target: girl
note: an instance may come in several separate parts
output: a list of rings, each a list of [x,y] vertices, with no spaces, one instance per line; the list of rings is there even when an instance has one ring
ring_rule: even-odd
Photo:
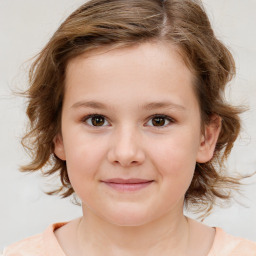
[[[83,217],[69,222],[53,224],[44,233],[29,238],[8,247],[4,252],[4,256],[19,255],[112,255],[177,255],[182,256],[245,255],[249,256],[256,255],[256,243],[239,238],[232,237],[219,228],[208,227],[185,216],[183,212],[184,207],[207,215],[218,199],[226,200],[230,199],[230,190],[238,188],[240,179],[229,177],[222,172],[223,160],[228,156],[240,130],[239,108],[230,105],[224,101],[223,93],[226,85],[235,73],[234,61],[228,49],[215,37],[205,11],[199,1],[185,0],[92,0],[83,5],[66,19],[39,55],[31,68],[27,113],[30,120],[30,130],[23,139],[23,145],[32,152],[33,158],[31,163],[22,167],[22,171],[36,171],[44,168],[46,175],[58,173],[63,186],[51,192],[67,197],[75,193],[82,201]]]

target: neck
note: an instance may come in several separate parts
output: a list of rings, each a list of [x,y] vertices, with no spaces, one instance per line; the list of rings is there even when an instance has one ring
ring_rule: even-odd
[[[186,251],[189,241],[189,225],[187,219],[183,214],[182,211],[178,213],[170,213],[149,223],[139,226],[120,226],[112,224],[93,214],[90,210],[83,207],[84,213],[78,224],[77,231],[78,240],[81,253],[82,256],[86,254],[82,252],[94,251],[94,255],[106,255],[106,251],[108,251],[110,255],[159,255],[162,251],[163,256],[164,251],[168,251],[169,255],[186,255]]]

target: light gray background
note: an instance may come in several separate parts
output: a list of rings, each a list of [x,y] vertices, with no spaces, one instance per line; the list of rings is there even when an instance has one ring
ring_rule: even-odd
[[[20,139],[25,129],[25,109],[24,100],[12,94],[11,91],[26,88],[27,74],[30,59],[43,47],[49,38],[63,20],[77,7],[85,1],[79,0],[46,0],[42,1],[28,0],[14,0],[10,1],[0,0],[0,147],[0,198],[1,202],[0,215],[0,250],[6,245],[23,238],[43,231],[48,225],[54,222],[66,221],[80,216],[81,212],[80,208],[71,204],[69,199],[63,199],[47,196],[43,193],[44,189],[51,188],[45,185],[46,181],[36,174],[22,174],[18,172],[19,164],[25,163],[28,158],[20,145]],[[232,83],[232,89],[227,91],[227,97],[235,104],[241,103],[249,106],[251,110],[242,116],[244,122],[241,137],[237,142],[228,163],[229,169],[235,172],[248,173],[256,170],[256,56],[256,34],[255,30],[256,22],[255,14],[256,6],[256,0],[203,0],[218,37],[228,45],[235,57],[237,64],[237,77]],[[245,205],[243,206],[235,202],[230,208],[224,209],[217,208],[214,212],[205,222],[213,226],[220,226],[230,233],[256,241],[256,178],[246,180],[248,184],[243,190],[246,197],[238,198]]]

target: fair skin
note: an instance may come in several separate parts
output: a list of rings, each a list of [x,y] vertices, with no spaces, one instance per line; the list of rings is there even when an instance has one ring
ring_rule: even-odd
[[[212,158],[220,126],[215,124],[206,125],[202,135],[199,105],[193,89],[193,76],[174,47],[162,42],[156,43],[145,43],[131,47],[107,51],[102,49],[86,55],[79,56],[69,61],[66,71],[65,92],[62,113],[62,131],[55,139],[55,154],[61,159],[66,161],[70,181],[76,193],[82,201],[83,217],[69,223],[54,232],[64,252],[69,256],[78,255],[128,255],[169,255],[188,255],[206,256],[214,240],[214,230],[187,218],[183,214],[184,196],[191,182],[196,162],[206,162]],[[120,184],[128,183],[127,179],[141,179],[135,184]]]

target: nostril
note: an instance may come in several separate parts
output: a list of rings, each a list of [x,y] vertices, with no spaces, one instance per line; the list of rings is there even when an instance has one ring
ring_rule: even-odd
[[[140,161],[131,161],[119,160],[121,161],[116,160],[112,162],[114,165],[121,165],[122,167],[135,166],[141,163],[138,162]]]
[[[112,145],[109,150],[107,154],[108,161],[115,165],[119,165],[124,167],[129,166],[135,166],[141,164],[145,159],[145,153],[143,149],[134,143],[134,144],[128,143],[127,140],[125,144],[125,141],[119,141],[119,142]]]

